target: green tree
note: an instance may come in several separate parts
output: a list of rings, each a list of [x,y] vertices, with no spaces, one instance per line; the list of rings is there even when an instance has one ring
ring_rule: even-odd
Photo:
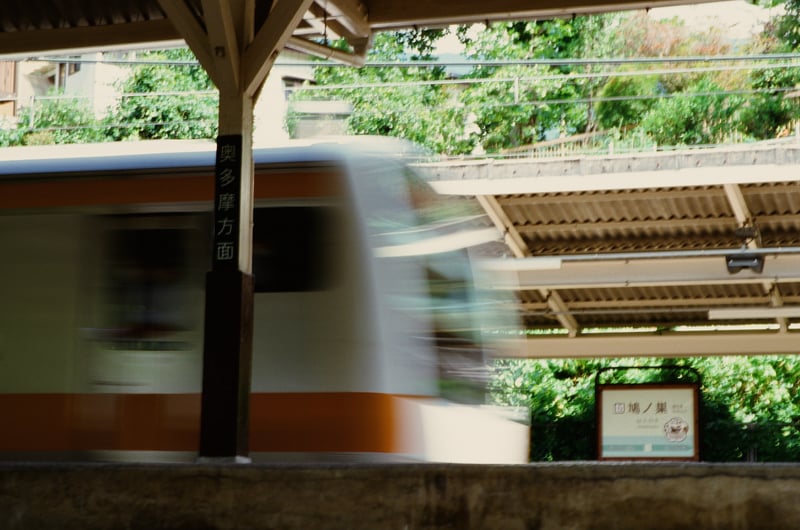
[[[755,92],[748,100],[739,117],[740,129],[756,139],[767,139],[786,134],[793,129],[795,123],[800,117],[800,107],[796,98],[792,95],[800,81],[800,72],[793,68],[756,69],[750,72],[747,80],[749,85]],[[759,39],[752,46],[753,52],[768,53],[788,53],[797,51],[800,45],[800,3],[796,0],[790,0],[784,3],[784,14],[776,17],[767,24]]]
[[[611,78],[602,88],[599,94],[599,100],[596,105],[596,112],[598,124],[602,129],[625,128],[638,125],[647,112],[656,104],[656,97],[661,91],[657,76],[621,76]]]
[[[485,151],[494,152],[507,148],[530,144],[545,138],[549,134],[554,136],[574,133],[577,127],[585,128],[585,114],[579,105],[566,106],[546,103],[549,97],[562,99],[570,91],[572,98],[576,96],[573,90],[559,86],[561,84],[541,80],[547,73],[547,67],[532,68],[519,66],[509,66],[494,70],[490,79],[471,86],[465,90],[460,99],[464,106],[472,111],[478,130],[478,140]]]
[[[640,125],[640,129],[660,145],[686,145],[709,144],[722,141],[731,133],[731,121],[742,103],[742,98],[721,94],[722,88],[710,79],[702,79],[684,92],[659,100],[644,117]]]
[[[0,135],[0,146],[23,145],[40,145],[74,143],[85,143],[103,141],[104,137],[101,126],[96,119],[88,101],[82,98],[66,96],[60,93],[52,93],[46,97],[35,99],[31,106],[21,108],[19,112],[20,118],[16,128],[2,131]]]
[[[170,50],[146,52],[139,58],[150,60],[151,64],[138,64],[119,86],[123,95],[117,105],[111,111],[106,119],[108,135],[115,140],[136,139],[172,139],[211,138],[216,136],[218,120],[217,96],[212,83],[200,65],[173,65],[168,62],[189,62],[195,59],[188,47]]]
[[[537,461],[579,460],[594,459],[596,452],[595,448],[596,430],[594,416],[594,374],[604,365],[598,360],[497,360],[495,364],[495,373],[490,385],[494,404],[529,408],[531,416],[531,459]]]
[[[652,58],[698,56],[713,56],[729,53],[731,48],[718,28],[711,28],[707,31],[695,32],[689,30],[682,21],[676,18],[668,19],[655,19],[645,12],[638,11],[631,14],[623,19],[615,31],[617,45],[616,50],[621,57],[640,58],[654,57]],[[672,72],[663,71],[657,77],[658,83],[665,93],[674,93],[682,91],[711,74],[703,73],[682,72],[681,70],[693,66],[708,66],[703,63],[690,63],[673,63]],[[719,77],[727,74],[715,74],[713,78],[718,84],[725,85]],[[646,64],[638,69],[650,68]]]
[[[747,75],[737,71],[706,71],[708,64],[701,61],[688,61],[664,66],[651,76],[644,74],[649,65],[627,65],[623,67],[639,74],[638,78],[612,77],[603,88],[602,95],[611,99],[597,104],[598,120],[603,128],[626,127],[622,142],[646,136],[661,145],[683,145],[704,144],[723,141],[733,133],[745,129],[739,123],[740,111],[744,103],[742,96],[724,93],[741,91],[748,88]],[[631,57],[658,57],[715,56],[729,53],[732,47],[719,27],[700,32],[692,32],[678,19],[657,20],[645,13],[640,12],[624,18],[616,32],[624,55]]]
[[[323,67],[315,69],[316,88],[296,93],[296,99],[338,99],[350,102],[354,110],[347,123],[350,133],[402,136],[444,153],[453,154],[469,153],[478,143],[484,150],[493,151],[530,143],[552,136],[585,131],[594,127],[593,105],[589,102],[599,88],[601,82],[584,76],[564,77],[575,69],[557,65],[542,65],[534,67],[510,66],[476,68],[464,77],[464,85],[436,84],[447,78],[448,72],[442,67],[366,67],[358,69]],[[601,54],[610,45],[612,35],[608,30],[617,15],[604,15],[566,20],[496,24],[476,34],[463,27],[457,31],[469,58],[487,60],[552,59]],[[436,39],[444,32],[417,31],[379,34],[369,55],[369,61],[431,60]],[[571,99],[584,99],[575,103],[564,103]],[[336,88],[322,90],[332,84]]]
[[[797,51],[800,47],[800,0],[787,0],[782,2],[783,8],[783,14],[774,18],[765,30],[768,35],[774,37],[777,41],[777,50],[782,51]]]
[[[745,133],[757,139],[769,139],[792,131],[793,123],[800,118],[800,107],[796,98],[790,95],[800,81],[800,73],[793,69],[765,69],[753,71],[750,75],[750,86],[757,91],[749,97],[747,103],[743,106],[738,118],[739,128]]]
[[[545,63],[533,67],[519,66],[481,67],[474,70],[468,77],[478,79],[489,78],[488,82],[474,83],[463,92],[462,101],[475,114],[482,145],[488,152],[533,143],[553,136],[568,135],[593,129],[594,123],[591,100],[599,89],[600,82],[587,76],[567,77],[571,73],[581,73],[591,65],[580,70],[573,66]],[[499,23],[491,26],[474,37],[469,37],[466,31],[461,32],[467,57],[476,60],[553,60],[581,57],[602,56],[615,46],[613,34],[607,30],[615,23],[617,15],[598,15],[574,18],[570,20],[558,19],[544,21]]]
[[[444,67],[412,66],[403,68],[367,66],[359,69],[336,66],[320,66],[315,69],[315,80],[317,87],[297,91],[291,100],[333,100],[348,101],[354,110],[347,120],[348,131],[352,134],[372,134],[406,138],[437,152],[460,154],[472,151],[472,144],[463,132],[467,120],[466,111],[452,103],[456,95],[449,85],[435,83],[446,78]],[[369,61],[430,60],[435,40],[443,35],[443,30],[421,30],[405,32],[378,34],[369,53]],[[290,113],[288,118],[290,132],[297,115]],[[321,90],[326,85],[335,85],[336,88]]]
[[[0,147],[5,147],[23,145],[22,137],[22,133],[19,129],[15,128],[4,128],[0,130]]]
[[[700,413],[701,459],[709,461],[743,461],[751,455],[762,461],[800,461],[800,392],[800,358],[793,356],[741,357],[704,357],[684,359],[504,360],[495,361],[495,374],[491,386],[493,403],[529,407],[531,414],[531,460],[575,460],[592,459],[596,457],[595,384],[597,373],[603,369],[626,366],[664,367],[677,365],[696,370],[702,380]],[[602,383],[672,383],[690,380],[683,371],[646,369],[610,371]]]
[[[445,154],[469,153],[475,145],[490,153],[564,136],[603,129],[610,132],[615,144],[701,144],[725,141],[733,134],[766,139],[790,130],[797,119],[797,103],[784,95],[800,81],[793,69],[753,71],[752,75],[743,70],[701,71],[692,67],[708,67],[704,61],[668,64],[649,76],[643,72],[653,65],[642,64],[558,63],[558,59],[688,56],[710,56],[729,53],[732,48],[720,29],[692,33],[679,19],[656,20],[643,12],[589,16],[530,22],[495,23],[480,31],[464,26],[457,30],[466,58],[497,63],[472,69],[458,86],[425,85],[446,78],[444,68],[318,68],[317,90],[298,94],[297,98],[338,98],[352,103],[354,110],[348,122],[351,133],[404,136]],[[400,61],[430,58],[437,35],[423,32],[381,33],[370,53],[370,60]],[[744,49],[775,51],[788,49],[798,18],[789,16],[770,26],[767,36]],[[324,85],[337,85],[336,90],[320,90]],[[537,65],[519,63],[539,60]]]

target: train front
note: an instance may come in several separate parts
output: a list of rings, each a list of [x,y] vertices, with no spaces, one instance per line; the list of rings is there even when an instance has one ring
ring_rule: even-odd
[[[487,314],[496,318],[509,305],[485,298],[473,285],[467,247],[493,237],[484,226],[473,226],[479,214],[439,198],[412,172],[398,144],[384,140],[350,139],[343,143],[306,144],[256,151],[253,269],[255,278],[250,450],[255,461],[420,460],[476,462],[527,462],[528,427],[485,405],[489,361],[484,333]],[[7,257],[0,264],[0,421],[11,427],[0,439],[0,457],[7,459],[193,460],[197,454],[202,373],[204,277],[210,263],[213,184],[213,145],[172,144],[82,147],[80,157],[52,147],[46,155],[23,151],[0,162],[0,243]],[[508,323],[494,321],[494,330]]]

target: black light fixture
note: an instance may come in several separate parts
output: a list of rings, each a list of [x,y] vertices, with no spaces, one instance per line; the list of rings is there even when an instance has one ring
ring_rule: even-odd
[[[742,250],[738,253],[726,255],[725,258],[727,270],[731,274],[737,273],[744,269],[749,269],[756,273],[762,273],[764,266],[764,255],[757,253],[747,251],[747,244],[752,241],[755,242],[757,246],[761,247],[761,238],[759,228],[753,223],[748,223],[736,229],[735,235],[742,240]]]
[[[760,254],[742,252],[725,256],[726,266],[729,273],[733,274],[745,269],[749,269],[756,273],[762,273],[764,266],[764,256]]]

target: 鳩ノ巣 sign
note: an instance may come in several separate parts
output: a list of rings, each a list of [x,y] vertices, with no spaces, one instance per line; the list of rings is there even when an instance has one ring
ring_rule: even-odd
[[[642,384],[626,384],[622,385],[598,385],[597,390],[598,432],[598,455],[600,459],[699,460],[698,411],[698,386],[694,384],[666,384],[662,385]]]

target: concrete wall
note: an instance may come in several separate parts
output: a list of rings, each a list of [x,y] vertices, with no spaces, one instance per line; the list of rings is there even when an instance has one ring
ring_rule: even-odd
[[[494,530],[607,529],[795,529],[800,527],[800,465],[620,464],[590,463],[516,466],[418,465],[362,465],[329,467],[177,465],[55,464],[0,464],[0,529],[112,530],[305,529],[490,529]]]

